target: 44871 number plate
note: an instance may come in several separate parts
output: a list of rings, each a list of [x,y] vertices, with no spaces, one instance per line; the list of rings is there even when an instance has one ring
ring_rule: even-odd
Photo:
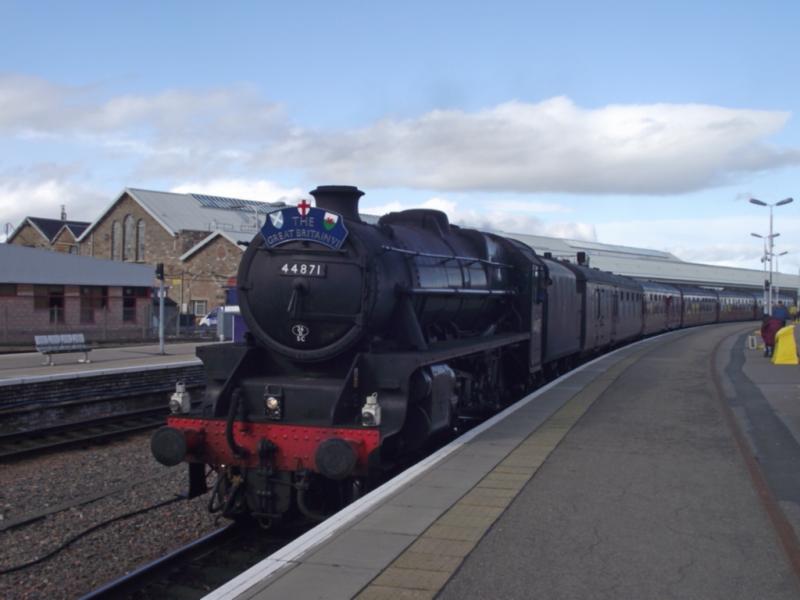
[[[288,276],[326,277],[327,269],[326,270],[327,265],[323,263],[314,263],[286,262],[279,269],[279,275]]]

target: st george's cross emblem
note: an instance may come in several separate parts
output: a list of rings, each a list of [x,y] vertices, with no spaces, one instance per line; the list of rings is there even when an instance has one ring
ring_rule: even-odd
[[[276,229],[282,229],[284,223],[283,212],[281,211],[277,211],[275,212],[269,213],[269,217],[272,224]]]

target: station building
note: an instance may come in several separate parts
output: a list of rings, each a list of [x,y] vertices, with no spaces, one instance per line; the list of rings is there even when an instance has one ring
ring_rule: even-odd
[[[21,246],[51,250],[64,253],[78,254],[78,244],[77,240],[89,226],[89,222],[67,220],[65,213],[62,209],[62,219],[55,219],[27,216],[9,236],[5,243]]]
[[[179,305],[182,313],[202,316],[211,309],[225,303],[225,289],[235,284],[235,278],[243,249],[238,242],[249,242],[258,231],[266,213],[285,204],[271,203],[196,194],[185,194],[126,188],[83,233],[78,240],[81,255],[123,262],[149,264],[164,263],[168,297]]]
[[[10,244],[0,244],[0,343],[4,345],[32,344],[34,335],[62,333],[83,333],[89,341],[128,341],[148,338],[151,328],[151,291],[153,283],[153,272],[150,266],[128,264]]]

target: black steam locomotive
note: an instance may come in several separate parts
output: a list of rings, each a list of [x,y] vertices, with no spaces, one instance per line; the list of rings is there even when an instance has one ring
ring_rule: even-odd
[[[359,190],[349,186],[322,186],[311,192],[317,206],[305,202],[270,213],[263,228],[245,251],[238,274],[240,308],[249,330],[245,344],[206,345],[197,349],[207,371],[207,387],[201,407],[188,414],[175,414],[153,435],[152,452],[162,464],[190,463],[190,494],[206,492],[207,465],[217,474],[209,508],[231,518],[250,514],[266,525],[296,508],[308,516],[322,517],[358,497],[390,470],[431,444],[497,412],[541,382],[569,368],[578,360],[642,336],[693,324],[757,318],[758,302],[752,293],[714,291],[641,282],[538,254],[521,242],[498,235],[452,226],[443,212],[416,209],[387,214],[374,225],[363,222],[358,213]]]

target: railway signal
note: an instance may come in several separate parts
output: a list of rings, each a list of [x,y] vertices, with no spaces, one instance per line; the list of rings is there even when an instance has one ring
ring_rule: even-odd
[[[159,317],[158,321],[159,327],[159,354],[163,355],[165,354],[164,331],[164,305],[165,301],[164,272],[164,263],[157,263],[155,273],[156,277],[159,281]]]

